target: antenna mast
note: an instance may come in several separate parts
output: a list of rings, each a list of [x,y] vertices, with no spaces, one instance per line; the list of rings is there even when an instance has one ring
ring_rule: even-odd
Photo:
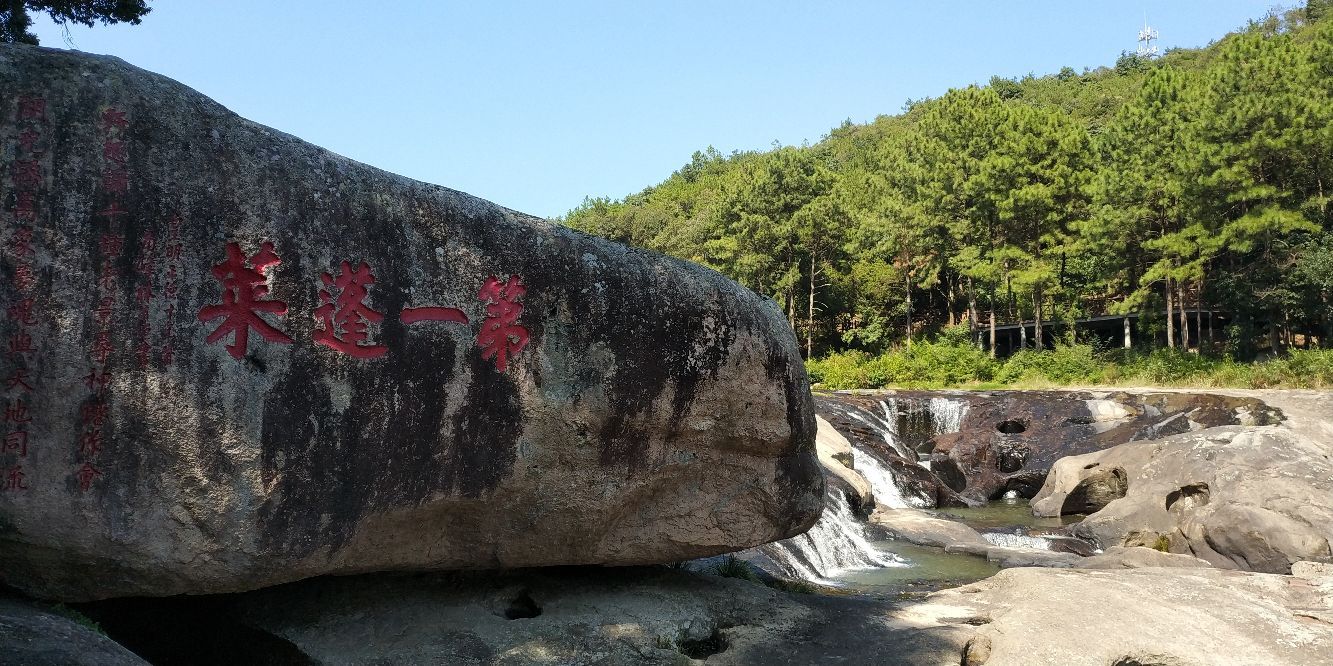
[[[1159,39],[1159,32],[1148,25],[1145,14],[1144,26],[1138,33],[1138,42],[1137,55],[1146,58],[1153,58],[1159,55],[1159,51],[1158,46],[1153,42]]]

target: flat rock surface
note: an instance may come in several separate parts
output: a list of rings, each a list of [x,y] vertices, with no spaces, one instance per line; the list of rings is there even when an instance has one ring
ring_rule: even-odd
[[[813,406],[795,337],[778,307],[709,269],[590,237],[467,195],[382,172],[239,117],[185,86],[109,57],[6,44],[0,48],[0,192],[4,205],[0,332],[9,352],[1,361],[7,430],[0,459],[0,580],[36,596],[68,600],[245,590],[321,574],[376,571],[666,562],[727,552],[800,533],[818,518],[825,487],[815,458]]]
[[[1155,664],[1174,666],[1284,664],[1314,666],[1333,664],[1333,622],[1326,616],[1333,607],[1333,578],[1309,580],[1286,576],[1206,569],[1149,568],[1120,571],[1061,569],[1009,569],[978,583],[933,594],[925,601],[893,612],[887,621],[891,627],[915,627],[925,632],[955,630],[960,622],[976,629],[966,640],[961,663],[1000,666],[1040,664],[1060,665]]]
[[[565,569],[497,574],[421,574],[323,578],[227,597],[106,601],[87,610],[124,644],[137,649],[135,631],[165,652],[141,652],[155,663],[224,664],[228,663],[343,664],[684,664],[693,659],[712,664],[853,664],[932,665],[985,664],[989,666],[1147,664],[1175,666],[1224,664],[1333,665],[1333,577],[1304,578],[1213,569],[1146,568],[1130,570],[1008,569],[982,582],[931,594],[919,600],[894,602],[860,597],[780,592],[748,581],[663,569]],[[164,648],[164,631],[180,639]]]

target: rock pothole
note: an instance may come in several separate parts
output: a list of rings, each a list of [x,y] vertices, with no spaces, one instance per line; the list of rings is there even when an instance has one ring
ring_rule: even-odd
[[[1015,473],[1024,467],[1031,453],[1031,449],[1025,445],[1005,442],[995,446],[996,456],[996,466],[1002,473]]]
[[[678,643],[677,648],[680,653],[692,659],[704,659],[723,652],[727,649],[727,642],[725,636],[721,633],[721,629],[715,629],[710,635],[700,639],[688,640],[683,640]]]
[[[1026,424],[1019,420],[1010,419],[1001,421],[996,424],[996,430],[1001,433],[1006,434],[1020,434],[1025,432],[1027,428]]]
[[[1090,514],[1099,511],[1112,501],[1122,498],[1127,494],[1128,480],[1126,471],[1121,466],[1108,469],[1100,469],[1092,472],[1075,486],[1067,495],[1061,507],[1061,514]]]
[[[529,619],[541,616],[542,610],[532,598],[528,590],[522,590],[509,604],[503,614],[508,620]]]
[[[1209,486],[1205,483],[1186,484],[1166,496],[1165,507],[1168,511],[1185,512],[1199,506],[1206,505],[1210,499],[1210,493]]]

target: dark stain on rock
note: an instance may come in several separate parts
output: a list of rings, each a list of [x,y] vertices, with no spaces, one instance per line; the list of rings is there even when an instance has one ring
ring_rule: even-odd
[[[356,452],[348,449],[331,427],[335,418],[330,394],[320,378],[320,371],[309,354],[295,354],[286,374],[275,383],[265,403],[261,434],[263,486],[272,493],[258,509],[261,526],[261,545],[267,550],[301,558],[327,545],[337,545],[347,538],[360,512],[367,488],[355,482]]]
[[[465,497],[478,497],[497,486],[509,473],[516,459],[518,444],[523,431],[523,414],[517,388],[510,378],[499,372],[476,353],[469,356],[473,379],[468,388],[467,396],[453,424],[455,446],[446,453],[444,472],[453,489]]]
[[[760,330],[755,321],[744,320],[739,312],[747,307],[721,287],[721,276],[694,276],[694,282],[676,282],[673,272],[651,264],[672,264],[678,261],[638,249],[610,248],[582,233],[564,230],[557,235],[542,237],[548,247],[530,247],[516,258],[528,257],[521,270],[530,291],[524,307],[540,313],[555,309],[558,302],[565,306],[569,323],[569,347],[577,355],[601,345],[614,357],[615,371],[604,380],[611,415],[597,432],[600,465],[621,468],[632,475],[642,471],[652,438],[665,436],[652,423],[654,410],[670,408],[673,422],[679,422],[694,401],[700,382],[715,378],[730,355],[730,347],[741,329]],[[505,227],[492,220],[484,225],[474,222],[477,232],[489,238],[487,248],[502,258],[507,251],[498,237]],[[693,346],[707,334],[712,336],[713,344],[697,357]],[[672,390],[670,406],[655,404],[668,387]],[[650,261],[613,256],[613,252],[644,256]],[[534,339],[540,335],[540,327],[531,330]],[[705,324],[711,317],[712,329],[705,331]],[[546,256],[536,263],[529,258]]]
[[[813,453],[817,424],[814,414],[814,400],[809,390],[808,379],[803,365],[787,351],[775,346],[771,348],[765,362],[766,374],[771,381],[782,382],[786,404],[786,419],[790,433],[787,454],[777,460],[777,488],[784,490],[778,500],[782,503],[777,514],[789,518],[784,530],[793,533],[805,528],[811,514],[808,508],[811,496],[822,498],[826,488],[822,471]],[[811,485],[811,479],[816,479],[818,483]]]

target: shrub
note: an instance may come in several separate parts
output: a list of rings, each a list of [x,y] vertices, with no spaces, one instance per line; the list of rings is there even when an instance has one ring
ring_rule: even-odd
[[[821,360],[806,360],[806,367],[812,384],[820,384],[825,388],[836,390],[848,389],[871,388],[872,384],[867,377],[867,363],[869,356],[863,352],[854,350],[833,354]]]
[[[1035,382],[1044,381],[1055,384],[1085,384],[1100,383],[1103,379],[1105,360],[1098,357],[1093,347],[1086,345],[1061,345],[1053,350],[1023,350],[1015,354],[1006,361],[997,376],[998,381],[1008,384],[1019,382]]]

